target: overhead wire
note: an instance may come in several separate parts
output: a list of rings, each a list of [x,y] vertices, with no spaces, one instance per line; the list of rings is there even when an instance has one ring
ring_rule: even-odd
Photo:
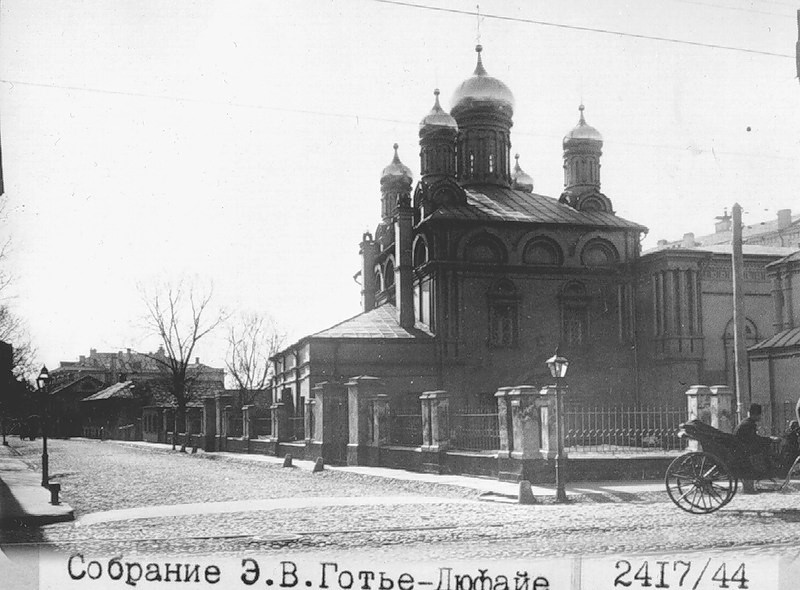
[[[794,55],[740,47],[663,37],[577,25],[571,25],[563,23],[488,13],[481,13],[481,18],[543,26],[624,37],[715,49],[734,51],[767,56],[795,59]],[[456,14],[473,17],[475,13],[468,10],[440,7],[397,0],[368,0],[378,3],[432,11]]]
[[[362,120],[416,127],[418,122],[405,119],[396,119],[359,114],[273,106],[250,103],[209,99],[112,90],[96,88],[31,82],[0,79],[0,83],[25,86],[72,91],[76,91],[161,100],[202,104],[208,104],[236,108],[245,108],[324,117],[330,117],[355,121],[357,125]],[[691,151],[699,154],[708,153],[746,157],[753,157],[780,160],[794,160],[791,156],[778,156],[759,153],[734,152],[694,146],[682,146],[636,142],[612,141],[605,142],[610,145],[623,145],[635,147],[644,147],[677,151]],[[515,131],[516,136],[548,138],[561,140],[563,138],[550,135],[538,134],[522,131]]]

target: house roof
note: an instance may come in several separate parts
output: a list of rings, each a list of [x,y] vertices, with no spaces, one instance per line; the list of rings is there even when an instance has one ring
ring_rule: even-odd
[[[773,262],[768,265],[770,267],[776,267],[787,263],[800,261],[800,250],[797,250],[792,253],[779,260]]]
[[[675,244],[669,244],[650,249],[643,253],[643,255],[649,255],[658,252],[686,251],[695,252],[708,252],[714,254],[732,254],[732,245],[728,243],[705,245],[698,244],[694,246],[684,246],[679,243]],[[796,250],[796,248],[753,244],[742,244],[742,255],[784,257]]]
[[[754,345],[747,350],[750,351],[757,351],[769,349],[776,349],[794,347],[800,347],[800,327],[781,331],[777,334]]]
[[[428,219],[455,219],[481,221],[514,221],[532,223],[563,225],[577,225],[608,228],[629,229],[640,231],[647,231],[646,227],[624,219],[612,213],[596,211],[579,211],[551,197],[493,185],[483,185],[466,188],[467,202],[463,204],[444,205],[433,212]]]
[[[313,334],[308,338],[375,338],[398,339],[431,338],[431,333],[421,324],[417,324],[413,329],[405,329],[400,326],[397,320],[397,312],[395,306],[391,304],[385,304],[372,310],[353,317],[320,332]]]
[[[124,382],[116,383],[102,390],[83,399],[84,402],[93,401],[98,401],[112,399],[135,399],[134,387],[132,381],[126,381]]]
[[[49,391],[49,395],[55,395],[64,391],[77,384],[82,381],[89,380],[95,382],[99,386],[103,385],[102,381],[90,375],[83,375],[73,379],[72,379],[64,383],[59,384]]]

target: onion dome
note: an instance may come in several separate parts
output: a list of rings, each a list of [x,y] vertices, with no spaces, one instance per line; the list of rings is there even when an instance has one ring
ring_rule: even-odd
[[[398,145],[396,142],[393,146],[394,150],[394,156],[392,162],[383,169],[381,177],[381,184],[400,182],[406,183],[410,185],[413,181],[413,175],[410,169],[400,161],[398,153]]]
[[[512,184],[512,188],[526,192],[533,192],[533,178],[521,169],[519,162],[519,154],[515,154],[515,158],[516,162],[511,174]]]
[[[476,49],[478,55],[476,68],[472,76],[463,82],[454,92],[451,103],[452,107],[451,112],[459,108],[469,106],[475,103],[488,103],[503,107],[513,112],[514,98],[509,88],[501,81],[496,78],[489,76],[484,67],[481,58],[482,46],[477,44]]]
[[[435,103],[429,114],[422,119],[419,126],[421,131],[431,128],[448,128],[456,130],[458,127],[455,119],[440,106],[439,97],[440,91],[436,88],[434,92],[435,98]]]
[[[597,129],[587,124],[584,117],[584,111],[585,107],[582,103],[579,107],[580,117],[578,124],[565,136],[563,142],[565,145],[572,140],[589,140],[601,142],[603,141],[602,136]]]

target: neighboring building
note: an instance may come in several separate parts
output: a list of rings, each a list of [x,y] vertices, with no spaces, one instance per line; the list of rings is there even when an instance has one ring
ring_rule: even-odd
[[[688,240],[675,246],[663,247],[644,253],[638,265],[639,279],[638,301],[639,305],[639,372],[643,391],[665,396],[674,404],[679,403],[686,389],[693,384],[719,385],[724,384],[735,388],[734,367],[732,271],[731,244],[700,245]],[[788,248],[745,244],[743,248],[743,288],[745,300],[745,325],[747,345],[753,345],[772,331],[771,284],[766,272],[766,266],[792,251]]]
[[[168,391],[167,374],[158,359],[166,359],[164,348],[160,347],[155,353],[145,354],[136,352],[129,349],[125,352],[100,352],[91,348],[89,356],[80,356],[78,361],[62,361],[58,367],[50,372],[51,376],[50,393],[58,428],[55,434],[65,436],[81,435],[85,426],[99,429],[102,425],[107,433],[113,433],[121,427],[135,426],[137,419],[141,417],[141,408],[147,404],[162,407],[172,406],[172,400]],[[199,357],[187,367],[187,374],[195,376],[193,384],[195,398],[216,393],[224,389],[224,370],[201,364]]]
[[[754,223],[750,225],[742,225],[742,238],[743,244],[789,248],[795,250],[800,248],[800,215],[792,215],[791,209],[782,209],[777,212],[777,217],[773,220]],[[725,244],[729,245],[732,241],[732,218],[725,209],[722,216],[716,218],[715,230],[713,234],[696,237],[694,233],[687,233],[682,240],[670,242],[661,239],[658,243],[658,248],[684,247],[688,244],[692,247],[706,247]]]
[[[766,272],[773,282],[772,298],[774,314],[773,335],[760,341],[748,350],[750,365],[750,377],[753,400],[762,403],[765,408],[769,408],[772,412],[766,412],[776,431],[783,430],[791,419],[795,419],[794,408],[800,396],[800,250],[769,265]]]

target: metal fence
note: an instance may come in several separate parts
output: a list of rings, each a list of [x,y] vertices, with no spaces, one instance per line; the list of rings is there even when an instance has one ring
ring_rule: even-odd
[[[688,420],[686,409],[665,406],[643,407],[612,407],[573,405],[567,405],[564,412],[565,436],[565,447],[568,451],[619,452],[666,451],[684,448],[684,442],[678,436],[679,424]]]
[[[293,440],[297,441],[301,441],[305,439],[305,419],[303,415],[298,416],[293,416],[289,418],[290,427],[292,434]]]
[[[389,440],[392,445],[417,447],[422,445],[422,416],[419,402],[416,408],[406,407],[394,408],[390,406],[389,415]]]
[[[489,450],[496,450],[500,448],[498,413],[493,397],[490,403],[460,406],[452,409],[450,421],[450,439],[453,449],[482,451]]]

